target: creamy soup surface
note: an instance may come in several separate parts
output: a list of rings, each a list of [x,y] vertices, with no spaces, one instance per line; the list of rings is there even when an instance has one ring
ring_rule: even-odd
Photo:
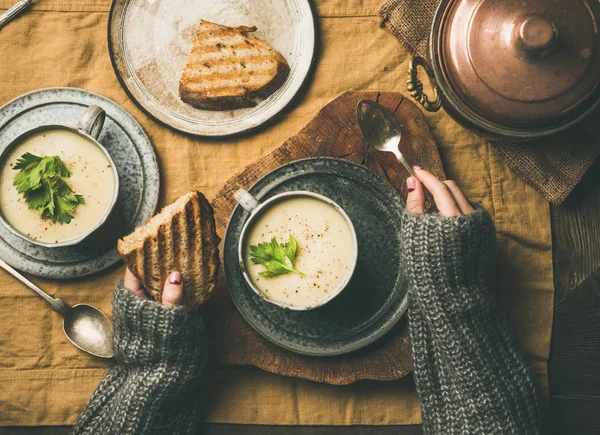
[[[22,143],[17,145],[3,163],[0,172],[0,207],[6,221],[18,231],[37,241],[48,243],[62,242],[74,239],[94,228],[104,216],[111,205],[115,184],[114,176],[110,161],[94,143],[77,134],[65,129],[56,129],[39,132],[26,138]],[[71,176],[65,179],[75,193],[83,195],[85,203],[78,206],[74,213],[74,217],[69,224],[54,223],[50,220],[41,218],[38,211],[29,209],[22,195],[13,184],[15,177],[19,171],[11,169],[17,161],[26,152],[42,157],[49,156],[59,156],[71,172]]]
[[[350,274],[354,255],[354,243],[352,233],[343,215],[326,202],[310,197],[296,197],[278,201],[260,214],[249,230],[245,250],[245,265],[251,280],[267,299],[295,307],[308,307],[316,305],[330,297],[330,293],[336,290],[341,282]],[[298,247],[294,267],[305,274],[304,277],[294,273],[290,273],[274,277],[262,277],[258,274],[266,269],[263,265],[254,265],[250,259],[250,245],[257,245],[274,237],[279,243],[288,242],[290,233],[296,239]]]

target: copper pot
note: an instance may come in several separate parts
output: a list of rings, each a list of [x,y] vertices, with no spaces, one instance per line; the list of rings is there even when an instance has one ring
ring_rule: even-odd
[[[408,91],[428,111],[437,111],[442,105],[450,115],[466,127],[484,136],[499,140],[525,140],[551,134],[569,127],[578,122],[598,106],[600,99],[600,2],[596,0],[442,0],[435,15],[429,42],[430,62],[420,57],[412,58],[409,67]],[[432,100],[425,94],[416,69],[421,65],[432,80],[433,94]]]

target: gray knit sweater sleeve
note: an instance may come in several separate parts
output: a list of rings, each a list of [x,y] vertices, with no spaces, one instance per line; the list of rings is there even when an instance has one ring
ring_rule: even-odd
[[[409,321],[413,346],[416,384],[422,404],[422,415],[425,432],[429,434],[543,434],[542,417],[537,397],[529,373],[517,351],[506,326],[496,311],[488,286],[489,273],[494,263],[495,240],[492,221],[481,208],[469,215],[453,218],[405,213],[403,223],[403,239],[405,243],[405,259],[409,277]]]
[[[203,382],[202,374],[208,361],[208,341],[204,325],[198,314],[191,313],[181,307],[174,308],[162,306],[154,301],[142,299],[123,288],[123,282],[118,282],[113,297],[113,316],[115,360],[107,375],[97,388],[78,421],[74,434],[192,434],[200,421],[201,390]]]

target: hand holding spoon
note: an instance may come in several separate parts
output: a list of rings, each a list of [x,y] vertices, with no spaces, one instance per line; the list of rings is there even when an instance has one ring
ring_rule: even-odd
[[[399,163],[403,165],[412,178],[417,176],[399,148],[401,137],[401,127],[391,112],[381,105],[376,102],[369,100],[360,100],[357,105],[357,113],[358,123],[364,138],[370,148],[379,151],[394,153]],[[426,209],[432,211],[435,207],[434,202],[429,192],[425,191],[426,199]]]
[[[50,305],[52,309],[63,316],[63,330],[68,339],[78,348],[92,355],[103,358],[112,358],[114,354],[112,347],[112,323],[104,314],[94,307],[86,304],[78,304],[72,307],[60,299],[50,296],[2,260],[0,258],[0,267],[6,271],[40,296]]]

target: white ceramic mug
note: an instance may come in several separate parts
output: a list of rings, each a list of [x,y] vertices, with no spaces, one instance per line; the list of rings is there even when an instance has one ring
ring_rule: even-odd
[[[238,246],[238,261],[244,277],[248,285],[255,293],[268,302],[283,308],[299,311],[305,311],[314,309],[324,305],[340,294],[347,286],[351,279],[355,269],[358,257],[358,244],[355,230],[351,220],[343,209],[336,203],[330,199],[324,196],[313,192],[305,191],[294,191],[286,192],[275,195],[264,202],[260,202],[248,192],[242,189],[235,192],[234,197],[240,206],[250,214],[243,227],[240,236]],[[348,272],[333,291],[330,291],[328,297],[319,301],[319,303],[307,306],[290,305],[271,300],[262,293],[254,284],[247,271],[244,258],[244,251],[246,247],[246,240],[250,229],[261,212],[265,210],[275,203],[282,200],[297,197],[310,197],[324,202],[330,205],[339,212],[346,222],[350,230],[353,241],[353,246],[352,259]]]
[[[61,242],[52,243],[37,241],[18,231],[9,223],[6,220],[0,210],[0,223],[9,231],[13,234],[31,243],[39,246],[51,248],[69,246],[78,244],[101,227],[107,220],[114,208],[117,201],[119,189],[119,181],[117,169],[111,157],[108,152],[97,140],[102,130],[106,115],[103,109],[95,105],[91,105],[85,111],[79,120],[75,128],[65,125],[57,124],[40,126],[29,130],[23,133],[10,142],[0,153],[0,165],[8,157],[13,149],[20,144],[30,135],[43,131],[60,129],[67,130],[85,138],[91,143],[95,145],[104,153],[111,165],[114,178],[114,189],[110,205],[104,215],[93,228],[77,237],[72,239]]]

